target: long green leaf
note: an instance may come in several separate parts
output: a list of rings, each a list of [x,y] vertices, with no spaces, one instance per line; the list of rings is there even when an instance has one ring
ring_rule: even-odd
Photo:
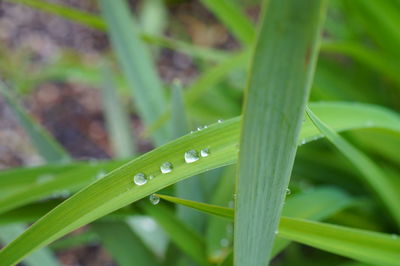
[[[285,195],[294,161],[303,114],[308,97],[315,65],[319,36],[325,12],[325,1],[315,0],[311,1],[305,0],[292,1],[272,0],[264,2],[264,11],[262,15],[261,26],[249,75],[243,111],[243,122],[241,134],[238,168],[237,194],[234,239],[234,257],[235,265],[263,265],[269,259]],[[258,252],[261,248],[265,252]]]
[[[117,0],[113,1],[101,0],[99,2],[104,17],[107,23],[108,29],[112,44],[120,63],[133,95],[133,99],[137,107],[139,113],[145,124],[150,125],[160,116],[163,114],[167,106],[162,85],[149,52],[143,41],[140,37],[138,27],[129,12],[129,7],[124,0]],[[166,124],[153,134],[156,145],[160,145],[166,142],[169,138],[169,127]]]
[[[352,145],[322,122],[310,109],[307,109],[307,113],[314,124],[327,138],[331,142],[346,156],[363,176],[365,180],[377,194],[396,221],[399,227],[400,225],[400,209],[397,207],[400,201],[400,197],[398,191],[398,186],[390,180],[380,168],[367,156]]]
[[[23,234],[0,252],[0,265],[6,265],[15,263],[31,252],[50,243],[58,238],[75,229],[124,206],[190,176],[218,167],[233,163],[237,160],[237,152],[236,148],[238,141],[240,118],[236,118],[211,125],[206,129],[186,136],[154,150],[116,169],[103,178],[66,200],[33,225]],[[389,111],[369,105],[329,104],[320,105],[313,106],[314,111],[323,119],[329,120],[334,114],[344,114],[341,119],[333,119],[332,127],[336,130],[354,129],[369,126],[372,120],[372,126],[390,129],[400,132],[399,117]],[[210,155],[192,164],[185,164],[183,157],[184,152],[192,149],[200,150],[206,147],[210,148]],[[318,131],[309,121],[305,121],[300,135],[299,144],[314,139],[320,135]],[[144,186],[135,186],[132,181],[133,175],[140,172],[156,176]],[[163,162],[171,162],[174,167],[173,172],[166,174],[161,174],[159,168]]]

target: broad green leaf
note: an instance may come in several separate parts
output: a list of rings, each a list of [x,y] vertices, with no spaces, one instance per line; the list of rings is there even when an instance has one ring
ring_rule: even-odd
[[[131,14],[125,0],[117,0],[113,1],[101,0],[99,2],[103,15],[108,27],[108,32],[110,36],[112,45],[119,61],[132,93],[132,97],[139,113],[145,124],[150,125],[165,111],[167,106],[161,81],[156,71],[153,61],[147,48],[140,36],[138,27]],[[157,145],[165,143],[169,138],[170,131],[168,126],[164,125],[158,131],[154,132],[154,140]]]
[[[32,119],[24,110],[18,103],[15,96],[12,93],[5,85],[3,82],[0,82],[0,91],[14,113],[18,118],[22,126],[27,133],[30,138],[33,145],[37,148],[39,153],[45,160],[49,162],[53,162],[68,161],[69,157],[63,149],[57,142],[53,141],[51,137],[38,123],[33,121]]]
[[[363,176],[366,182],[382,201],[387,209],[394,218],[400,227],[400,210],[397,206],[400,201],[400,197],[398,191],[399,187],[388,178],[378,165],[377,165],[367,156],[352,145],[322,122],[310,109],[307,109],[307,114],[314,124],[327,138],[331,142],[341,151]]]
[[[0,261],[7,265],[15,263],[31,252],[48,244],[75,229],[135,201],[186,178],[211,169],[234,163],[237,159],[237,149],[240,121],[240,117],[211,125],[206,129],[185,136],[139,157],[114,170],[104,177],[71,197],[50,212],[40,220],[34,224],[23,234],[0,252]],[[400,132],[399,117],[387,110],[370,105],[337,103],[312,105],[313,111],[338,131],[360,128],[369,126],[385,128]],[[191,149],[200,150],[206,147],[210,148],[210,155],[192,164],[185,164],[182,154]],[[298,143],[301,144],[321,136],[317,129],[307,119],[303,124],[303,126]],[[144,186],[135,186],[132,179],[135,174],[140,172],[156,176]],[[161,174],[159,168],[163,162],[171,162],[174,167],[172,172],[167,174]],[[335,115],[344,114],[340,119],[330,119]]]
[[[263,2],[264,8],[261,16],[260,29],[247,82],[246,94],[243,109],[243,119],[240,140],[240,149],[238,165],[238,177],[236,191],[237,196],[234,237],[234,263],[239,266],[246,265],[262,265],[269,259],[286,192],[288,186],[296,152],[298,136],[300,132],[303,114],[310,90],[317,54],[319,37],[325,13],[325,1],[315,0],[311,1],[305,0],[291,1],[271,0]]]
[[[279,228],[277,232],[278,237],[304,244],[333,253],[369,263],[375,263],[378,265],[396,265],[400,258],[400,238],[396,235],[391,235],[362,230],[336,225],[329,224],[282,216],[280,219]],[[234,219],[235,214],[233,209],[171,197],[163,195],[160,197],[178,204],[183,204],[207,213],[230,219]]]

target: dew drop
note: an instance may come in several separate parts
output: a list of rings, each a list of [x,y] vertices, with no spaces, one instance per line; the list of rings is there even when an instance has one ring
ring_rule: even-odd
[[[291,194],[291,190],[288,188],[286,188],[286,195],[290,195]]]
[[[154,194],[153,194],[149,196],[149,200],[153,205],[157,205],[160,201],[160,197]]]
[[[278,235],[279,233],[279,231],[277,229],[275,232],[275,235]]]
[[[200,152],[201,157],[207,157],[210,153],[208,148],[204,148],[206,149],[202,149]]]
[[[140,173],[139,173],[135,175],[134,178],[134,183],[139,186],[141,186],[147,183],[147,179],[145,175],[146,174]]]
[[[216,122],[221,123],[225,120],[220,119]]]
[[[200,127],[197,128],[197,131],[200,131],[204,128],[200,126]]]
[[[234,193],[233,195],[233,199],[236,200],[237,198],[237,193]]]
[[[185,152],[184,157],[186,163],[192,163],[198,160],[199,160],[199,156],[197,152],[195,150],[192,150]]]
[[[37,178],[36,182],[37,184],[41,184],[49,182],[53,180],[54,179],[53,175],[47,174],[43,174],[45,175],[41,175]]]
[[[302,145],[306,144],[307,140],[306,142],[306,139],[302,139],[300,143]]]
[[[220,245],[223,247],[228,247],[229,245],[229,240],[226,238],[222,238],[220,241]]]
[[[95,179],[97,180],[102,179],[106,174],[107,173],[103,170],[101,170],[96,174]]]
[[[168,162],[164,162],[160,167],[161,172],[164,174],[172,172],[173,168],[173,167],[172,163]]]

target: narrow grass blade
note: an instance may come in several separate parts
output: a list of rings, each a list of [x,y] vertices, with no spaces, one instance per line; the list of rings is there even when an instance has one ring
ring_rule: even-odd
[[[171,120],[173,131],[173,135],[174,139],[182,136],[188,133],[188,122],[183,98],[183,94],[181,85],[178,81],[173,84],[171,108],[172,112],[172,120]],[[199,175],[190,179],[185,180],[176,184],[175,188],[177,197],[187,198],[191,198],[197,201],[203,201],[203,193],[201,185]],[[179,218],[183,221],[190,227],[191,227],[200,233],[204,223],[204,218],[203,214],[194,211],[190,209],[186,208],[182,206],[178,206],[177,210]]]
[[[148,204],[141,203],[140,206],[144,209],[146,213],[153,217],[162,228],[166,231],[173,242],[176,245],[198,263],[201,265],[210,265],[206,259],[205,244],[203,239],[194,231],[189,228],[178,219],[174,215],[167,207],[162,204],[158,204],[157,206],[153,206]]]
[[[25,256],[35,250],[48,244],[69,232],[96,219],[135,201],[186,178],[211,169],[234,163],[237,159],[237,148],[239,132],[240,117],[211,125],[206,129],[183,137],[137,158],[114,170],[104,177],[68,199],[50,212],[40,220],[34,224],[23,234],[0,252],[0,261],[6,265],[18,262]],[[333,121],[332,126],[337,131],[348,129],[361,128],[372,125],[366,122],[373,122],[372,126],[386,128],[400,132],[398,124],[399,118],[394,114],[384,109],[374,107],[370,105],[359,105],[340,104],[336,105],[328,105],[329,114],[323,113],[326,108],[322,105],[315,106],[315,111],[321,118],[330,117],[332,112],[343,112],[348,115]],[[190,149],[200,150],[209,146],[210,155],[192,164],[188,164],[184,162],[183,154]],[[300,135],[299,144],[317,137],[321,133],[306,120]],[[133,185],[132,177],[139,172],[156,176],[145,185],[140,187]],[[159,166],[165,162],[171,162],[174,167],[172,172],[167,174],[161,174]]]
[[[51,162],[69,161],[69,156],[64,150],[57,142],[53,141],[51,136],[36,122],[29,116],[19,104],[14,96],[11,91],[7,88],[3,82],[0,82],[0,91],[11,108],[19,120],[21,125],[27,133],[30,138],[33,145],[37,148],[39,153],[46,161]]]
[[[236,5],[234,1],[224,0],[201,0],[201,2],[221,20],[228,28],[237,39],[242,43],[248,45],[252,44],[255,34],[254,26],[250,20],[242,12],[241,14],[240,8]]]
[[[243,110],[243,117],[238,168],[237,195],[234,237],[234,256],[235,265],[262,265],[269,259],[284,199],[295,157],[298,136],[300,132],[304,109],[307,101],[315,65],[319,37],[325,12],[325,1],[290,1],[272,0],[264,2],[264,10],[262,14],[261,25],[250,71]],[[265,252],[258,252],[261,248]]]
[[[100,237],[105,247],[110,251],[118,265],[124,266],[139,265],[161,265],[152,252],[143,244],[139,238],[126,223],[120,222],[94,222],[91,226]]]
[[[55,266],[59,265],[58,261],[52,253],[47,247],[43,249],[39,250],[29,256],[23,261],[24,265],[31,266]],[[0,226],[0,242],[3,244],[7,244],[13,240],[19,235],[24,232],[25,228],[23,225],[17,224],[9,224],[11,225]]]
[[[110,68],[104,66],[103,72],[104,82],[101,88],[102,99],[107,128],[110,135],[110,140],[113,147],[113,151],[116,157],[121,158],[129,157],[134,155],[136,146],[132,132],[132,128],[128,112],[124,108],[116,89],[116,85]]]
[[[116,0],[111,2],[107,0],[101,0],[99,2],[104,18],[107,23],[109,33],[113,47],[132,92],[133,99],[137,107],[139,113],[145,124],[150,125],[160,116],[163,114],[167,106],[162,85],[149,52],[143,41],[140,37],[138,27],[129,12],[129,7],[124,0]],[[154,141],[158,146],[164,143],[169,139],[170,133],[169,126],[165,125],[154,133]]]
[[[49,13],[57,15],[93,29],[101,30],[105,30],[105,24],[99,16],[86,12],[68,7],[68,6],[61,5],[39,0],[5,0],[10,2],[23,4],[30,7]]]
[[[391,235],[356,229],[335,225],[305,220],[297,218],[282,217],[280,218],[279,229],[277,232],[278,237],[308,245],[320,249],[333,253],[369,263],[375,263],[378,265],[396,265],[400,258],[400,238],[396,235]],[[167,196],[161,196],[165,199],[172,202],[185,205],[207,213],[230,219],[234,219],[234,210],[218,206],[185,200]]]
[[[400,209],[397,207],[400,201],[400,197],[396,187],[397,187],[374,162],[363,153],[356,148],[322,122],[310,109],[307,109],[307,114],[317,128],[327,137],[329,141],[333,143],[343,154],[357,169],[363,176],[366,182],[382,201],[397,223],[400,227]]]
[[[215,262],[221,262],[225,257],[230,250],[229,247],[223,246],[221,244],[221,239],[227,239],[229,242],[233,236],[233,225],[231,221],[213,216],[208,217],[208,224],[206,232],[207,239],[207,253],[210,261]],[[234,203],[233,195],[236,170],[234,166],[226,167],[215,190],[211,199],[211,204],[222,206],[232,206]]]

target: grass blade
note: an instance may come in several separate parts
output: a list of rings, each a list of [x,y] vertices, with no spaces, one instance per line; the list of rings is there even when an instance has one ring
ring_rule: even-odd
[[[238,169],[237,195],[234,244],[234,256],[235,265],[262,265],[269,259],[286,191],[288,185],[296,151],[298,135],[300,131],[303,112],[307,101],[316,59],[319,36],[325,11],[325,2],[317,0],[311,1],[289,1],[274,0],[265,2],[263,17],[253,60],[252,69],[249,75],[243,111],[243,118]],[[258,252],[261,248],[265,252]]]
[[[397,207],[400,201],[400,197],[395,185],[375,163],[363,153],[353,146],[338,134],[332,130],[326,125],[309,109],[307,109],[307,114],[314,124],[328,139],[331,142],[338,148],[356,168],[363,175],[364,179],[377,194],[384,204],[387,209],[394,218],[400,227],[400,209]]]
[[[135,154],[135,143],[132,133],[132,128],[128,112],[125,111],[123,105],[120,100],[116,88],[111,69],[105,66],[103,70],[104,82],[103,86],[101,86],[101,93],[105,118],[114,154],[119,158],[124,158],[129,157]]]
[[[104,21],[98,16],[93,14],[61,5],[47,2],[38,0],[5,0],[7,1],[15,3],[23,4],[30,7],[49,13],[54,14],[67,19],[88,27],[98,30],[105,30],[106,28]]]
[[[254,30],[254,26],[250,20],[243,14],[240,11],[239,7],[235,5],[235,2],[227,0],[202,0],[201,2],[219,18],[228,28],[239,41],[244,44],[249,45],[253,43],[254,36],[255,34]]]
[[[24,265],[31,266],[55,266],[59,265],[58,261],[48,248],[43,249],[39,250],[27,257],[24,261]],[[25,228],[24,226],[17,224],[11,224],[4,226],[0,226],[0,241],[3,244],[10,242],[16,238],[19,235],[24,232]]]
[[[3,82],[0,82],[0,91],[9,105],[12,110],[19,120],[21,125],[24,129],[30,138],[32,143],[37,149],[39,153],[46,161],[51,162],[56,162],[65,161],[69,160],[69,156],[64,150],[57,142],[53,141],[52,137],[42,128],[38,122],[33,121],[33,120],[18,103],[15,97],[9,89],[5,85]]]
[[[118,265],[124,266],[139,265],[161,265],[156,259],[154,255],[142,242],[139,238],[126,223],[120,222],[96,222],[91,225],[95,232],[100,236],[101,240],[107,249],[110,251]]]
[[[172,98],[172,119],[173,137],[178,138],[184,135],[188,132],[188,123],[183,97],[182,88],[178,81],[173,85]],[[197,201],[203,201],[203,193],[201,185],[199,175],[190,179],[185,180],[176,184],[175,187],[177,197],[191,198]],[[204,223],[204,219],[203,215],[190,209],[180,206],[178,206],[177,210],[179,218],[183,221],[189,226],[200,232],[202,228]]]
[[[203,239],[196,232],[192,230],[180,221],[167,207],[162,204],[158,204],[157,207],[147,204],[141,203],[140,206],[144,209],[146,213],[153,217],[157,222],[168,234],[174,244],[187,254],[195,261],[201,265],[209,265],[206,259],[205,252],[205,244]]]
[[[140,37],[138,27],[129,12],[129,7],[124,0],[111,1],[105,0],[99,1],[103,16],[107,23],[109,33],[113,47],[129,85],[132,93],[133,99],[137,107],[139,114],[146,125],[150,125],[154,122],[163,114],[166,109],[167,104],[164,95],[162,84],[158,76],[150,54],[147,48]],[[169,138],[170,129],[166,124],[154,133],[154,140],[157,145],[165,143]]]

